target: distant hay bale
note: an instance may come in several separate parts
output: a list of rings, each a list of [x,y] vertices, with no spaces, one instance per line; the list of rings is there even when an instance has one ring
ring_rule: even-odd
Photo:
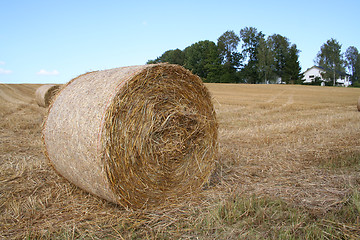
[[[110,201],[131,208],[142,208],[181,198],[197,191],[207,182],[214,167],[217,153],[217,142],[218,126],[210,94],[200,78],[178,65],[164,64],[134,66],[87,73],[76,78],[69,82],[58,95],[50,107],[43,131],[43,138],[46,154],[56,171],[74,184],[87,191]]]
[[[54,96],[55,96],[59,89],[59,85],[42,85],[36,90],[35,95],[35,99],[38,105],[45,108],[49,106]]]
[[[360,96],[358,99],[357,108],[359,112],[360,110]]]

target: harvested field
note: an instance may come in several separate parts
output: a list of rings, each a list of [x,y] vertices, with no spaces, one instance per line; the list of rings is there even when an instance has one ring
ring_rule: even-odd
[[[278,85],[250,85],[206,84],[212,94],[219,124],[219,155],[216,168],[210,183],[202,192],[183,202],[148,210],[134,210],[130,211],[89,194],[60,177],[49,165],[42,151],[41,126],[46,110],[35,103],[34,94],[39,85],[24,84],[20,85],[0,84],[0,113],[1,119],[0,140],[0,239],[44,238],[49,239],[180,239],[239,239],[269,238],[286,239],[292,238],[329,239],[335,238],[354,239],[360,238],[360,114],[357,109],[357,103],[360,93],[360,89],[325,87]]]

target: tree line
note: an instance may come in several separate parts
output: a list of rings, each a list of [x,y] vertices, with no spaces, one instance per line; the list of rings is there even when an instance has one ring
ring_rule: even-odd
[[[323,78],[328,79],[335,85],[336,83],[335,81],[343,74],[347,72],[351,77],[352,85],[356,87],[360,87],[360,56],[359,52],[357,48],[353,46],[348,47],[344,53],[341,52],[342,45],[335,39],[331,38],[325,43],[321,47],[314,61],[316,65],[323,67],[327,72],[323,74]]]
[[[300,51],[295,44],[291,43],[288,38],[279,34],[275,34],[268,36],[259,31],[254,27],[245,27],[236,34],[233,30],[229,30],[224,33],[217,39],[217,43],[207,40],[197,42],[187,47],[183,50],[178,49],[165,51],[161,56],[153,60],[149,60],[146,64],[165,62],[182,65],[183,66],[199,76],[206,82],[239,83],[283,83],[300,84],[302,77],[299,56]],[[352,75],[356,77],[360,69],[356,66],[360,64],[359,53],[355,47],[350,48],[346,51],[345,58],[340,53],[340,61],[335,57],[329,58],[335,48],[329,41],[322,46],[316,58],[317,63],[324,68],[335,69],[337,73],[347,67],[352,70]],[[333,41],[341,47],[341,45],[333,39],[330,40]],[[342,67],[337,67],[338,61]],[[337,57],[337,53],[332,55]]]

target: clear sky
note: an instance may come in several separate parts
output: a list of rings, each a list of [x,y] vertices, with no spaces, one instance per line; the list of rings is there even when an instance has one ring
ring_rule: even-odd
[[[321,46],[330,38],[334,38],[341,44],[343,53],[350,46],[356,46],[360,51],[360,1],[356,0],[304,0],[300,1],[276,0],[243,1],[219,0],[184,0],[178,1],[164,0],[139,1],[103,0],[0,0],[0,83],[64,83],[85,72],[125,66],[145,64],[149,59],[154,59],[167,50],[179,48],[183,49],[198,41],[207,40],[217,42],[217,38],[227,30],[234,30],[238,35],[241,28],[254,27],[268,36],[276,33],[285,36],[301,50],[299,58],[303,71],[312,66],[313,61]]]

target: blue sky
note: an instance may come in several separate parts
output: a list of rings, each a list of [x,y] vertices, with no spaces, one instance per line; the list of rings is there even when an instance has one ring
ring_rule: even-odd
[[[210,40],[216,43],[219,36],[229,29],[238,34],[241,28],[248,27],[255,27],[266,35],[280,34],[288,38],[291,43],[295,43],[301,52],[299,58],[303,71],[313,65],[313,61],[321,46],[330,38],[334,38],[341,44],[343,53],[350,46],[355,46],[360,50],[360,35],[359,18],[360,1],[356,0],[333,1],[333,0],[274,1],[262,0],[258,1],[202,0],[163,1],[159,0],[146,1],[76,0],[0,0],[0,83],[64,83],[85,72],[125,66],[145,64],[149,59],[154,59],[167,50],[186,47],[201,40]]]

